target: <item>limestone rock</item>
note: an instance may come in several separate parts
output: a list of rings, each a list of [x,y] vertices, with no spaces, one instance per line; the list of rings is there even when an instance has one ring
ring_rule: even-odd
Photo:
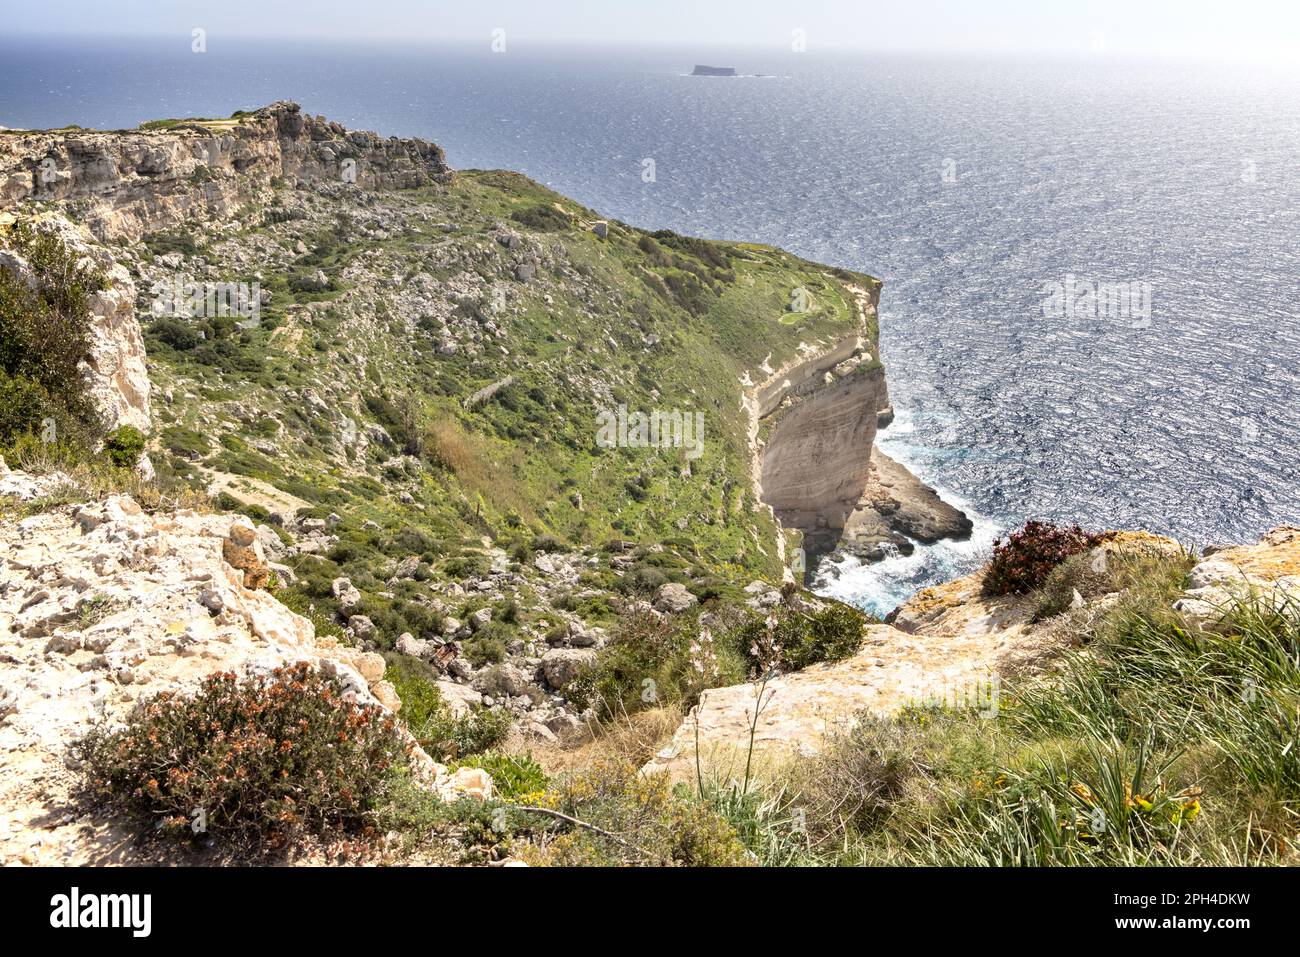
[[[375,624],[367,615],[351,615],[347,621],[347,629],[358,639],[364,641],[373,638],[377,631]]]
[[[541,660],[541,668],[548,684],[558,690],[563,690],[584,670],[594,665],[598,652],[588,649],[570,649],[556,648],[545,653]]]
[[[361,593],[355,587],[347,577],[341,577],[333,580],[331,587],[331,592],[338,603],[340,612],[345,615],[359,607],[362,601]]]
[[[680,613],[697,604],[698,600],[688,591],[684,585],[677,583],[666,583],[657,590],[654,602],[656,610],[667,613]]]
[[[1254,600],[1279,606],[1291,601],[1300,601],[1300,526],[1281,526],[1266,533],[1256,544],[1228,548],[1213,552],[1193,568],[1184,597],[1173,606],[1190,617],[1212,623],[1222,617],[1224,609],[1235,601]]]
[[[78,216],[98,239],[138,239],[144,234],[191,226],[195,220],[233,220],[245,205],[269,198],[275,182],[345,185],[346,174],[355,173],[356,186],[369,190],[403,189],[451,182],[455,176],[439,146],[417,139],[384,138],[370,132],[345,130],[340,124],[302,113],[297,103],[279,102],[244,115],[237,122],[208,125],[198,122],[166,130],[107,132],[53,130],[7,134],[0,143],[0,209],[33,199],[80,204]],[[56,174],[42,180],[34,174],[44,160]]]
[[[434,683],[442,700],[448,707],[453,715],[459,717],[468,713],[472,708],[482,705],[482,695],[471,687],[444,680],[439,680]]]
[[[243,571],[245,587],[253,589],[264,588],[269,580],[270,572],[262,546],[252,522],[242,515],[232,523],[227,536],[223,543],[223,559],[234,568]]]

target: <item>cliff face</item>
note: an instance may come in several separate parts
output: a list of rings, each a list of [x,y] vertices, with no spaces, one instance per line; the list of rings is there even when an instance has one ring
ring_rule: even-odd
[[[762,495],[785,526],[803,529],[807,535],[842,530],[867,487],[873,446],[877,428],[877,412],[884,379],[883,369],[877,368],[855,373],[816,389],[794,405],[777,421],[762,455]]]
[[[138,240],[148,234],[183,228],[197,221],[233,220],[247,203],[267,198],[277,181],[294,185],[346,183],[369,189],[396,189],[450,182],[454,176],[440,147],[418,139],[381,138],[373,132],[349,131],[338,123],[303,114],[296,103],[280,102],[230,120],[185,122],[167,129],[118,132],[60,131],[11,131],[0,136],[0,211],[0,218],[26,218],[57,234],[75,258],[92,260],[110,283],[89,302],[91,355],[84,369],[90,393],[110,426],[129,425],[147,431],[150,425],[150,389],[141,330],[135,314],[137,289],[129,273],[99,241]],[[0,241],[0,266],[22,273],[27,265]],[[61,213],[32,209],[31,202],[54,203]]]
[[[317,182],[353,183],[367,189],[409,188],[451,181],[454,176],[440,147],[419,139],[382,138],[373,132],[349,131],[337,123],[303,114],[296,103],[281,102],[228,120],[182,121],[169,128],[113,132],[66,130],[31,132],[13,131],[0,136],[0,210],[30,200],[79,202],[78,218],[100,239],[138,239],[143,235],[177,226],[188,218],[229,218],[245,204],[263,197],[279,178],[293,185]]]
[[[935,491],[873,446],[877,432],[893,419],[884,369],[868,350],[874,347],[866,333],[875,320],[881,286],[856,290],[860,333],[810,353],[805,359],[770,376],[753,390],[757,417],[776,420],[761,451],[759,467],[761,496],[783,526],[803,532],[805,550],[814,558],[840,548],[867,560],[880,560],[892,550],[911,552],[914,540],[930,544],[944,537],[968,537],[973,525],[963,513],[943,502]]]

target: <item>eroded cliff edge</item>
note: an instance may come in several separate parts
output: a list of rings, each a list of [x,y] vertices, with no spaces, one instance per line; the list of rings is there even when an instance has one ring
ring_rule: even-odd
[[[774,373],[754,388],[754,410],[757,418],[758,470],[761,497],[785,528],[800,530],[809,567],[828,554],[840,549],[872,562],[896,551],[910,554],[916,542],[929,544],[944,538],[968,538],[973,526],[966,514],[942,501],[936,492],[874,446],[877,432],[893,420],[885,373],[873,337],[881,285],[853,288],[859,317],[858,334],[823,348],[814,348],[798,361]]]
[[[203,220],[233,217],[243,205],[266,197],[277,181],[350,183],[364,189],[404,189],[452,181],[454,174],[439,146],[420,139],[384,138],[373,132],[346,129],[340,123],[303,113],[297,103],[282,101],[223,120],[160,121],[137,130],[99,132],[73,128],[43,131],[9,131],[0,138],[0,209],[31,201],[61,202],[80,201],[75,217],[100,240],[137,240],[146,234],[174,228],[192,216]]]

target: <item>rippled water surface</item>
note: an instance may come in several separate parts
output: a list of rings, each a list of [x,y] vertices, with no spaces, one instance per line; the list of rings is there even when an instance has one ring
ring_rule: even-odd
[[[1033,515],[1106,527],[1141,526],[1197,543],[1248,537],[1283,521],[1299,521],[1297,384],[1300,377],[1300,88],[1294,77],[1235,69],[1105,62],[983,62],[743,52],[509,51],[343,49],[209,42],[208,54],[191,54],[187,38],[91,45],[0,42],[0,125],[125,127],[160,116],[218,115],[288,97],[353,127],[433,138],[456,166],[517,168],[609,215],[648,227],[778,244],[806,256],[882,276],[882,344],[899,422],[881,437],[886,449],[970,509],[980,530],[971,544],[933,549],[871,569],[849,568],[826,588],[883,609],[915,587],[972,566],[997,531]],[[1138,285],[1151,305],[1111,316],[1043,308],[1053,285],[1067,282]],[[774,76],[726,79],[683,76],[696,59]],[[646,159],[654,160],[655,182],[643,181]]]

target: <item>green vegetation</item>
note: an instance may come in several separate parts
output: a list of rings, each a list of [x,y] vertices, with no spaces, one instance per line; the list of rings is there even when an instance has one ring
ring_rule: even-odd
[[[1088,633],[1092,643],[1067,657],[1055,675],[1022,678],[1003,688],[995,717],[986,711],[914,708],[891,720],[865,715],[818,756],[798,762],[741,800],[736,786],[704,786],[704,798],[729,819],[765,863],[883,864],[987,866],[1251,865],[1290,862],[1300,820],[1300,768],[1293,756],[1300,732],[1295,716],[1300,696],[1300,606],[1246,602],[1231,608],[1217,628],[1199,630],[1169,608],[1184,586],[1189,561],[1173,558],[1117,559],[1114,574],[1128,589]]]
[[[225,672],[208,677],[194,696],[160,695],[141,704],[120,731],[100,727],[79,743],[78,749],[93,794],[185,841],[203,834],[248,847],[282,848],[311,837],[370,834],[391,773],[406,766],[407,751],[393,719],[379,709],[346,702],[341,686],[304,663],[241,680]]]
[[[146,439],[143,433],[134,427],[124,425],[117,428],[105,438],[104,450],[114,465],[120,468],[132,468],[138,463],[146,445]]]
[[[490,750],[503,742],[510,729],[510,715],[505,711],[476,708],[458,717],[446,706],[434,684],[435,676],[428,666],[417,660],[394,654],[390,656],[390,666],[385,677],[392,682],[403,703],[402,718],[423,749],[434,758],[444,760],[459,759],[463,762],[474,756]]]
[[[697,701],[700,693],[709,688],[741,683],[768,674],[799,669],[818,662],[842,660],[857,651],[863,639],[863,629],[870,619],[854,608],[829,600],[813,605],[791,585],[784,592],[782,601],[765,617],[738,603],[714,602],[691,613],[668,618],[633,613],[620,621],[596,666],[581,674],[565,693],[579,707],[592,707],[603,718],[632,714],[647,707],[672,706],[685,710]]]
[[[102,434],[102,425],[84,386],[79,364],[88,359],[90,350],[88,314],[90,296],[106,287],[106,277],[91,267],[75,261],[58,234],[21,221],[7,229],[2,236],[5,245],[27,262],[35,281],[30,286],[24,277],[0,267],[0,447],[9,446],[21,436],[34,436],[48,442],[65,442],[90,448]]]

